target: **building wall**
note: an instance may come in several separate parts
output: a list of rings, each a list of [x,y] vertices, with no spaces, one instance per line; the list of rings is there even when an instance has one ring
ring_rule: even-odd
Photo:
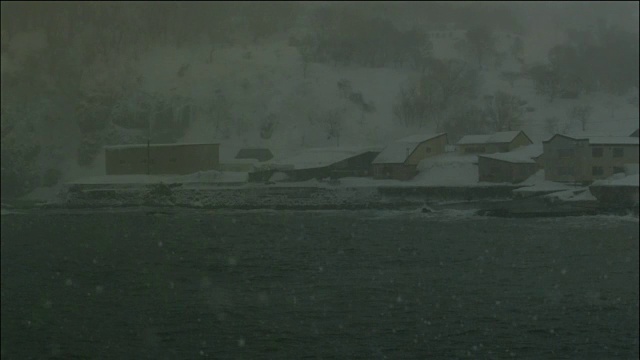
[[[219,163],[219,144],[177,144],[175,145],[152,146],[148,147],[143,145],[138,147],[110,148],[105,149],[105,169],[107,175],[147,174],[147,173],[156,175],[163,174],[187,174],[196,172],[216,169]],[[149,167],[147,167],[147,159],[149,159]]]
[[[520,132],[513,140],[509,145],[509,151],[511,151],[522,146],[524,146],[532,144],[532,143],[528,137],[522,132]]]
[[[534,163],[511,163],[481,156],[479,156],[478,161],[479,181],[484,182],[493,182],[504,183],[502,182],[516,183],[524,181],[534,174],[538,169],[538,165]]]
[[[577,140],[561,136],[555,136],[547,142],[543,142],[543,148],[545,167],[545,179],[558,182],[583,182],[590,181],[591,177],[586,170],[588,166],[591,154],[589,149],[588,140]]]
[[[420,162],[426,158],[444,153],[447,142],[447,135],[442,135],[435,138],[430,139],[418,145],[415,150],[411,153],[405,162],[406,165],[410,165],[417,166]]]
[[[510,151],[510,144],[464,144],[462,145],[458,145],[458,150],[460,154],[489,154],[493,153],[506,152]]]
[[[405,181],[411,179],[417,175],[417,169],[415,165],[395,164],[373,164],[372,169],[373,177],[376,179],[392,179]]]
[[[624,172],[625,164],[637,164],[639,160],[638,145],[609,145],[589,144],[587,140],[575,140],[560,136],[556,136],[548,142],[543,144],[545,163],[545,178],[552,181],[565,182],[590,182],[595,180],[607,178],[618,172]]]
[[[639,162],[638,145],[604,145],[590,144],[589,148],[590,162],[587,169],[588,181],[607,178],[616,173],[625,173],[625,164],[636,164]],[[601,156],[596,156],[596,152],[602,152]],[[617,154],[614,152],[622,152]]]

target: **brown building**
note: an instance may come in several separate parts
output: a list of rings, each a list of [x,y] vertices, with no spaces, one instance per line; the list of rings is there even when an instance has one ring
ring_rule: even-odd
[[[484,135],[466,135],[457,142],[458,152],[462,154],[487,154],[511,151],[519,147],[532,144],[533,143],[529,137],[522,131],[510,131]]]
[[[532,145],[521,147],[511,152],[480,155],[478,157],[479,182],[518,183],[524,181],[530,177],[543,167],[540,161],[543,150],[541,143]]]
[[[385,148],[375,159],[372,164],[372,169],[373,177],[377,179],[385,179],[408,180],[417,175],[417,165],[426,158],[444,153],[447,142],[447,137],[446,133],[439,133],[437,134],[421,134],[411,136],[398,140]]]
[[[315,148],[301,151],[296,155],[276,160],[267,164],[259,169],[249,174],[249,181],[254,182],[259,182],[268,181],[276,173],[284,173],[289,181],[304,181],[312,179],[319,179],[330,178],[334,179],[346,177],[362,177],[370,175],[371,162],[381,152],[377,149],[345,148]]]
[[[598,136],[574,137],[558,134],[543,142],[545,169],[545,179],[560,182],[570,182],[589,183],[595,180],[608,178],[615,173],[624,173],[626,164],[638,164],[638,158],[639,143],[637,137],[623,136]]]
[[[107,175],[150,174],[156,175],[167,174],[187,174],[196,172],[216,169],[219,163],[219,144],[152,144],[148,146],[144,144],[136,144],[132,145],[105,146],[105,169]]]

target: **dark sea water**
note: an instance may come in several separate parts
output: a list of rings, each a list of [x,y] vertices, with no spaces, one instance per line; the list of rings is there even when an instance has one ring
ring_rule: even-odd
[[[639,352],[638,219],[602,216],[553,219],[510,219],[475,217],[465,213],[422,214],[418,212],[285,212],[181,211],[152,214],[149,209],[106,212],[37,212],[3,215],[1,235],[1,332],[2,359],[476,359],[637,359]]]

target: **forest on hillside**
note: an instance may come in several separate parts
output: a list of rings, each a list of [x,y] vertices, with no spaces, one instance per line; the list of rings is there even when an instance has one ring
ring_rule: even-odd
[[[233,102],[218,91],[203,95],[206,101],[199,101],[183,94],[149,90],[144,84],[149,80],[136,70],[141,58],[155,48],[207,49],[205,61],[212,62],[218,51],[230,46],[264,44],[283,39],[298,52],[303,79],[310,64],[322,64],[337,68],[351,67],[408,69],[414,76],[394,97],[393,120],[398,126],[419,127],[431,124],[454,135],[516,129],[527,110],[527,101],[503,90],[481,98],[479,91],[481,73],[507,57],[521,65],[519,71],[503,71],[504,80],[531,79],[538,93],[550,102],[596,92],[624,95],[638,87],[638,32],[601,18],[603,4],[581,5],[584,23],[570,22],[564,30],[567,40],[551,48],[545,62],[531,63],[523,56],[523,36],[537,30],[510,6],[493,2],[356,2],[334,3],[274,2],[26,2],[1,2],[1,36],[2,80],[1,84],[2,196],[19,196],[39,186],[54,186],[61,178],[61,170],[43,160],[52,154],[53,136],[61,143],[73,143],[75,147],[72,155],[79,166],[90,166],[105,144],[146,141],[148,125],[153,121],[152,142],[176,142],[190,127],[194,113],[210,118],[222,135],[231,136],[229,130],[237,119]],[[453,24],[465,34],[456,46],[460,58],[437,58],[428,32],[445,24]],[[375,106],[345,80],[335,85],[346,100],[364,113],[375,111]],[[324,123],[328,137],[339,137],[341,114],[329,112],[314,120]],[[273,116],[254,119],[252,129],[267,140],[275,130]],[[637,13],[632,4],[617,3],[607,8],[616,14]],[[514,34],[507,50],[498,46],[497,33]],[[179,79],[191,70],[187,62],[168,75]],[[590,109],[578,108],[572,116],[585,119]]]

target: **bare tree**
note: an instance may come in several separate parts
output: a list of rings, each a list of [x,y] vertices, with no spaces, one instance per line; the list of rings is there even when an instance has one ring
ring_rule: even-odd
[[[545,130],[550,134],[554,134],[558,133],[559,129],[559,118],[555,116],[552,116],[545,119]]]
[[[315,116],[311,115],[308,117],[312,124],[317,124],[321,126],[325,131],[327,136],[327,140],[335,138],[338,146],[340,146],[340,137],[342,133],[344,122],[344,109],[338,108],[322,112],[318,115]]]
[[[568,116],[571,122],[575,121],[579,122],[583,131],[586,131],[586,126],[590,118],[592,110],[592,107],[588,105],[576,105],[569,109]]]
[[[494,95],[485,96],[485,112],[493,129],[497,131],[510,131],[514,130],[520,125],[526,102],[518,97],[498,90]]]
[[[489,28],[481,26],[477,26],[470,29],[466,32],[465,47],[469,54],[474,57],[480,67],[483,67],[488,58],[495,55],[495,39]]]

